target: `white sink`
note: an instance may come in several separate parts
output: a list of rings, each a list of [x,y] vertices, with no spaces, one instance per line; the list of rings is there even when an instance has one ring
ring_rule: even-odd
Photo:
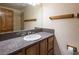
[[[30,34],[32,35],[28,35],[24,37],[24,40],[28,41],[32,41],[37,40],[41,38],[41,35],[37,34]]]

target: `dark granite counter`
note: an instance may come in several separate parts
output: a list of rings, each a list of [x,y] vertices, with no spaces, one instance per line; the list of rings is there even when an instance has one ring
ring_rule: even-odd
[[[54,35],[53,33],[43,32],[39,32],[34,34],[38,34],[41,35],[41,38],[37,40],[33,41],[26,41],[22,38],[24,38],[24,36],[15,38],[7,39],[9,40],[0,41],[0,55],[7,55],[21,49],[35,43],[40,41],[44,39]]]

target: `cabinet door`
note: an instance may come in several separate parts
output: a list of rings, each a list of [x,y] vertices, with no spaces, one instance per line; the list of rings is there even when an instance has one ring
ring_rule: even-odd
[[[14,30],[13,29],[13,12],[10,10],[4,8],[0,8],[1,16],[0,14],[1,24],[1,32],[6,32]]]
[[[30,47],[31,48],[26,49],[26,54],[29,55],[39,55],[39,44],[36,44]]]
[[[5,16],[5,17],[7,21],[5,22],[9,24],[6,24],[7,31],[12,31],[13,30],[13,26],[12,22],[13,24],[12,16]]]
[[[48,55],[50,55],[54,54],[54,41],[53,37],[49,37],[51,38],[48,38]]]
[[[53,37],[49,37],[51,38],[48,38],[48,52],[49,50],[54,48],[54,42]]]
[[[54,55],[54,49],[50,49],[52,50],[48,51],[48,55]]]
[[[23,49],[15,53],[15,55],[25,55],[25,49]]]
[[[0,33],[1,31],[1,15],[0,17]]]
[[[40,55],[47,55],[47,39],[44,40],[40,42]]]

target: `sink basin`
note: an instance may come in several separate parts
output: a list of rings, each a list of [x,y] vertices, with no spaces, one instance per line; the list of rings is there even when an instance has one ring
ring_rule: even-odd
[[[28,35],[24,37],[24,40],[28,41],[32,41],[37,40],[41,38],[41,35],[37,34],[30,34],[32,35]]]

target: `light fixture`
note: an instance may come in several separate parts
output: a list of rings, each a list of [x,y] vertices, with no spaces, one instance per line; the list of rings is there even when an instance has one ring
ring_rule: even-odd
[[[33,6],[39,5],[41,3],[27,3]]]
[[[27,3],[33,6],[35,6],[39,4],[40,4],[41,0],[30,0],[32,1],[29,0]]]

